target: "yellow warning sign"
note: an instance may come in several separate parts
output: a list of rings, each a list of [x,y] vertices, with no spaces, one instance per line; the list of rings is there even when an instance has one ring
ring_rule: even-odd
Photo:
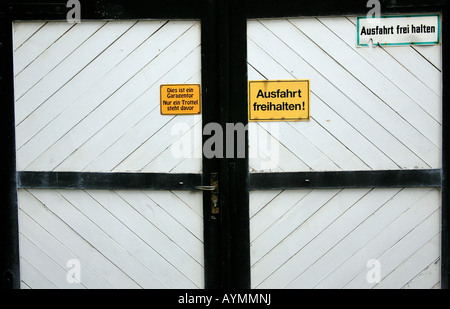
[[[277,80],[265,81],[249,81],[249,121],[303,121],[310,120],[310,80]]]
[[[196,84],[175,84],[171,85],[161,85],[160,90],[160,97],[161,115],[196,115],[201,113],[200,85]]]

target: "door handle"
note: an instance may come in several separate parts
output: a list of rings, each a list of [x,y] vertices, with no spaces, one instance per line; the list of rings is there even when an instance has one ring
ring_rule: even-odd
[[[214,191],[216,190],[216,186],[196,186],[195,188],[200,191]]]
[[[210,184],[212,185],[204,185],[196,186],[195,188],[200,191],[207,192],[211,192],[211,201],[210,199],[211,205],[211,214],[215,219],[215,215],[219,214],[219,187],[218,174],[216,173],[211,173],[210,178]]]

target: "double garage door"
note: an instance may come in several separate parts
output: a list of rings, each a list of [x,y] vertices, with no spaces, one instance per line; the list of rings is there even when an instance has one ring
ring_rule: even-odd
[[[202,155],[202,127],[206,125],[203,115],[160,115],[160,86],[170,84],[202,84],[202,29],[200,20],[135,20],[87,21],[76,24],[59,21],[15,21],[13,25],[16,146],[18,185],[20,274],[20,288],[178,288],[201,289],[208,286],[204,255],[208,253],[205,208],[210,207],[199,190],[183,186],[184,178],[166,191],[117,185],[103,188],[85,187],[83,175],[112,177],[125,174],[190,175],[201,181],[205,159]],[[248,173],[251,184],[253,175],[284,173],[311,173],[377,171],[440,170],[442,165],[442,74],[441,45],[423,46],[356,48],[356,16],[247,20],[247,80],[284,80],[309,79],[311,83],[311,120],[299,122],[250,122],[248,126]],[[441,280],[441,190],[439,186],[339,188],[277,188],[276,184],[271,188],[249,187],[249,244],[250,288],[439,288]],[[53,177],[75,175],[70,186]],[[202,99],[203,106],[217,103]],[[209,90],[202,87],[203,96]]]

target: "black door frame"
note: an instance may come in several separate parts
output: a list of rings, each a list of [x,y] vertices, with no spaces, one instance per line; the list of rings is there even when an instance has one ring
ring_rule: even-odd
[[[205,288],[250,288],[249,190],[319,188],[428,187],[440,187],[442,194],[441,286],[448,289],[449,271],[449,221],[448,162],[445,158],[448,153],[448,142],[449,90],[443,86],[443,164],[440,170],[408,170],[394,171],[248,174],[248,152],[244,158],[207,159],[203,156],[203,175],[195,174],[130,173],[26,172],[17,173],[15,163],[14,87],[12,53],[12,20],[64,20],[68,11],[63,0],[47,0],[45,4],[34,1],[17,0],[0,6],[0,39],[1,71],[0,80],[2,141],[5,149],[4,163],[0,169],[1,176],[5,183],[1,188],[0,227],[1,254],[0,271],[2,288],[20,288],[20,278],[18,233],[17,188],[122,189],[185,190],[192,190],[199,184],[209,185],[212,174],[219,173],[219,215],[212,214],[209,205],[211,201],[211,193],[204,192]],[[82,1],[81,19],[195,19],[201,21],[202,41],[202,81],[203,125],[214,122],[224,127],[228,123],[248,125],[247,103],[247,41],[246,34],[247,20],[255,18],[278,18],[308,16],[367,15],[366,0],[339,1],[329,0],[308,1],[280,0],[162,0],[133,3],[121,0]],[[402,13],[441,12],[443,22],[443,56],[448,47],[447,38],[450,31],[445,19],[449,14],[446,0],[435,1],[431,4],[423,0],[381,0],[383,14]],[[443,57],[443,85],[449,83],[448,59]],[[248,134],[244,140],[248,147]],[[210,136],[203,136],[204,142]]]

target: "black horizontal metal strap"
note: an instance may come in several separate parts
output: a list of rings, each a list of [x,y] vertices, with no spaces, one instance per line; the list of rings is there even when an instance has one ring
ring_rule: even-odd
[[[282,18],[300,16],[327,16],[366,15],[372,6],[368,4],[368,0],[346,0],[340,1],[332,0],[310,1],[306,3],[303,1],[281,0],[244,0],[247,18]],[[400,13],[409,11],[413,8],[417,12],[436,12],[441,10],[442,6],[447,5],[448,0],[438,0],[434,1],[424,0],[380,0],[381,9],[383,14]]]
[[[141,1],[111,0],[99,0],[95,1],[79,1],[81,12],[81,20],[123,19],[199,19],[203,13],[202,0],[192,0],[188,1],[182,0],[163,0]],[[30,0],[13,0],[0,5],[0,9],[7,13],[13,20],[65,20],[67,14],[72,7],[66,0],[48,0],[44,1]]]
[[[195,187],[202,184],[202,174],[179,174],[157,173],[114,173],[82,172],[44,172],[24,171],[17,173],[17,178],[18,188],[57,189],[80,189],[135,190],[139,189],[146,190],[195,190]]]
[[[425,170],[392,170],[370,171],[346,171],[324,172],[295,172],[273,173],[254,173],[250,174],[250,190],[262,190],[305,189],[321,189],[344,188],[355,188],[406,187],[441,187],[441,169],[427,169]]]

